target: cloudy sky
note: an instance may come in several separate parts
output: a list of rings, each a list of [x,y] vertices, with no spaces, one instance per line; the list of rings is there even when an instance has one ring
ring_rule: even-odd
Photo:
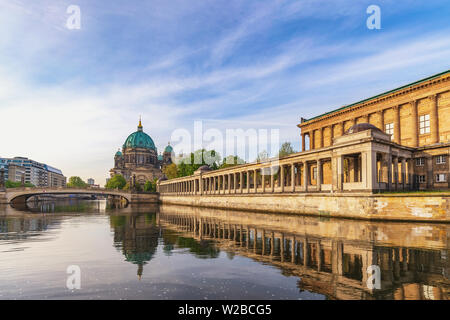
[[[193,131],[194,121],[201,119],[204,129],[215,128],[224,133],[229,128],[256,129],[275,128],[280,130],[280,142],[291,141],[296,149],[300,148],[300,133],[296,125],[301,117],[307,118],[443,71],[450,69],[450,3],[446,0],[359,1],[355,0],[149,0],[145,1],[55,0],[0,0],[0,157],[25,156],[60,168],[66,176],[78,175],[85,179],[92,177],[103,185],[113,162],[113,155],[131,132],[136,130],[138,119],[142,114],[144,128],[161,151],[178,128]],[[381,7],[381,30],[369,30],[366,25],[368,6],[373,4]],[[78,5],[81,11],[81,29],[73,30],[66,28],[69,5]]]

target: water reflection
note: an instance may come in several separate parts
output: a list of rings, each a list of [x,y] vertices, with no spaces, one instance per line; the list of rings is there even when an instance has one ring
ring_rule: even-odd
[[[272,297],[265,293],[271,290],[287,298],[317,298],[321,296],[331,299],[448,299],[449,287],[449,226],[445,224],[390,223],[327,219],[290,215],[279,215],[174,206],[129,206],[124,208],[120,204],[103,201],[67,201],[54,203],[49,202],[30,204],[28,212],[0,208],[0,275],[2,281],[22,277],[15,273],[14,258],[33,265],[34,260],[26,257],[33,248],[32,243],[38,241],[51,244],[55,254],[45,251],[47,269],[59,263],[61,256],[70,261],[84,255],[87,273],[90,267],[102,269],[94,272],[85,292],[89,298],[107,283],[116,291],[124,271],[123,263],[133,268],[134,279],[138,278],[145,287],[137,286],[130,278],[122,285],[137,290],[132,296],[130,291],[117,292],[120,298],[160,298],[156,293],[166,290],[169,283],[174,286],[172,298],[245,298],[249,297],[265,299]],[[370,290],[366,284],[368,275],[365,271],[369,265],[379,265],[381,272],[381,290]],[[66,234],[78,236],[85,238],[85,245],[59,240]],[[207,293],[204,284],[207,280],[214,289],[220,286],[234,294],[229,296],[220,292]],[[102,247],[86,251],[86,247],[99,242],[108,245],[116,254]],[[255,272],[254,287],[245,284],[251,272]],[[233,268],[226,282],[221,276],[227,269]],[[212,273],[211,277],[198,282],[205,272]],[[21,249],[20,256],[9,256],[8,253]],[[111,290],[105,290],[102,297],[111,298]],[[39,283],[40,273],[29,274]],[[105,224],[109,228],[111,239],[103,231]],[[180,276],[173,267],[185,268]],[[9,288],[0,282],[0,298],[3,289]],[[57,297],[65,297],[66,292],[59,292]],[[17,293],[10,288],[11,298]],[[188,286],[173,283],[189,282]],[[297,292],[286,290],[290,285]]]
[[[198,241],[213,239],[220,248],[280,268],[285,275],[299,276],[298,289],[321,293],[332,299],[448,299],[449,286],[448,235],[449,227],[445,225],[425,225],[402,223],[393,223],[367,222],[344,220],[321,220],[309,217],[235,212],[210,209],[189,208],[165,205],[161,207],[159,217],[166,230],[173,228],[191,236]],[[370,290],[366,284],[369,276],[365,271],[369,265],[378,265],[381,270],[381,290]]]

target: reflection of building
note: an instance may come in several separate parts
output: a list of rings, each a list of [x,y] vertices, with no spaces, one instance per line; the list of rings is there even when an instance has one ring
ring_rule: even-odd
[[[159,229],[156,225],[156,214],[142,214],[140,215],[118,216],[110,216],[111,225],[114,230],[114,239],[115,247],[121,250],[125,257],[126,261],[138,265],[138,269],[137,273],[139,278],[143,275],[143,266],[148,263],[156,252],[158,243]]]
[[[158,156],[156,147],[152,138],[143,131],[143,126],[139,120],[138,130],[128,136],[122,148],[122,151],[117,151],[114,158],[114,168],[110,170],[111,177],[118,174],[122,175],[128,182],[134,175],[137,183],[143,184],[147,181],[151,181],[162,176],[162,167],[172,162],[172,148],[169,144],[166,148],[163,155]]]
[[[65,186],[66,182],[66,177],[63,175],[61,170],[57,169],[46,164],[40,163],[36,161],[26,158],[22,157],[17,157],[13,158],[0,158],[0,168],[5,168],[5,179],[13,181],[21,181],[20,178],[17,180],[14,174],[10,176],[9,172],[10,168],[14,168],[13,166],[25,167],[25,183],[29,183],[41,187],[60,187]]]
[[[394,152],[389,152],[387,157],[382,159],[382,164],[386,163],[392,168],[386,170],[391,176],[382,176],[383,182],[396,183],[405,179],[404,172],[414,172],[414,182],[420,189],[445,188],[450,187],[449,170],[450,134],[450,70],[445,72],[352,104],[309,119],[301,119],[300,125],[303,151],[306,151],[307,140],[310,150],[318,150],[332,146],[334,139],[343,136],[354,124],[370,123],[389,135],[390,139],[393,143],[392,148],[401,146],[409,148],[413,151],[412,157]]]
[[[299,277],[298,287],[302,290],[306,290],[323,294],[332,299],[450,299],[450,264],[448,260],[448,227],[444,225],[435,225],[421,226],[413,224],[377,223],[369,223],[361,221],[342,221],[338,220],[320,221],[314,217],[288,216],[275,220],[273,215],[171,206],[165,205],[160,208],[159,219],[163,227],[182,231],[199,241],[213,239],[221,249],[232,251],[260,262],[280,268],[285,275],[293,275]],[[371,265],[379,266],[381,273],[381,289],[376,290],[366,287],[370,275],[365,271]],[[420,228],[427,231],[421,235]],[[437,249],[427,249],[431,246]]]

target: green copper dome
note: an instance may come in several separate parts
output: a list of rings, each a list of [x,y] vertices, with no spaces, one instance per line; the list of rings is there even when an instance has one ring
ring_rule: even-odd
[[[125,142],[123,146],[123,148],[144,148],[156,150],[155,144],[150,136],[143,132],[143,128],[140,120],[138,128],[138,131],[135,132],[129,135]]]
[[[168,153],[172,153],[173,151],[173,149],[170,145],[170,143],[167,147],[166,145],[164,152]]]
[[[119,150],[118,150],[115,155],[116,156],[122,156],[123,155],[121,151]]]
[[[163,157],[160,153],[158,156],[158,160],[161,161],[163,160]]]

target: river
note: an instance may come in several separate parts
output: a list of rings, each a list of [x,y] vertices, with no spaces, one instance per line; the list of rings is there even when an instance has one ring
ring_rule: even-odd
[[[9,206],[0,207],[0,299],[431,299],[449,299],[450,285],[449,224],[375,222],[309,217],[297,215],[270,214],[163,205],[159,206],[123,206],[102,200],[80,201],[68,200],[55,202],[31,202],[27,207],[15,209]]]

